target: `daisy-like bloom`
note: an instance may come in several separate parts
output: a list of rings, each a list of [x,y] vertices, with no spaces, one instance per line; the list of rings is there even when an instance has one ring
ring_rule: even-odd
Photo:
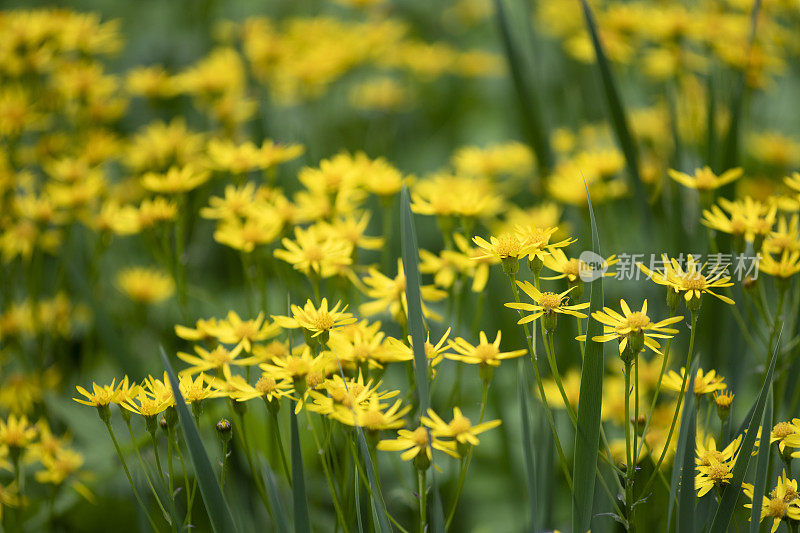
[[[463,273],[472,279],[471,291],[477,293],[482,292],[485,288],[488,281],[491,266],[500,263],[500,259],[494,256],[486,256],[481,248],[472,247],[466,237],[460,234],[454,234],[453,241],[458,252],[446,250],[442,252],[442,258],[447,257],[452,264],[459,265]],[[460,261],[461,258],[468,259],[464,262]]]
[[[327,344],[336,355],[343,365],[362,367],[366,365],[370,368],[382,368],[381,357],[385,351],[385,335],[381,330],[381,322],[370,324],[364,320],[333,331]]]
[[[505,307],[533,313],[519,319],[517,323],[522,324],[530,322],[544,315],[549,323],[544,324],[548,332],[555,329],[555,321],[548,318],[557,313],[570,315],[579,318],[587,318],[586,314],[580,312],[579,310],[588,308],[591,304],[587,302],[571,305],[567,304],[569,299],[567,295],[576,288],[574,286],[562,293],[548,292],[540,292],[532,283],[525,281],[516,281],[517,285],[533,300],[534,304],[512,302],[506,303]]]
[[[738,167],[723,172],[720,176],[716,176],[709,166],[695,169],[694,174],[691,175],[671,169],[668,170],[668,174],[671,178],[687,188],[695,189],[701,192],[707,192],[716,189],[734,181],[743,175],[743,169]]]
[[[362,315],[369,316],[388,311],[391,316],[398,322],[403,323],[407,320],[407,309],[406,280],[402,260],[398,259],[397,266],[397,275],[393,278],[388,277],[375,268],[370,268],[366,277],[362,280],[364,285],[362,289],[372,301],[363,304],[358,308]],[[442,317],[428,308],[425,301],[439,301],[447,296],[447,292],[430,285],[423,285],[420,287],[422,300],[421,304],[423,315],[427,318],[439,321]]]
[[[784,216],[779,217],[777,221],[777,229],[771,232],[765,240],[763,248],[764,252],[779,254],[785,252],[791,253],[800,250],[800,221],[796,213],[790,219]]]
[[[223,197],[211,196],[209,199],[209,206],[200,209],[200,214],[202,218],[217,220],[226,220],[246,217],[256,208],[255,201],[256,186],[253,182],[249,182],[238,187],[232,184],[226,185]]]
[[[212,370],[226,374],[230,374],[230,366],[248,366],[256,364],[263,361],[262,357],[254,356],[239,358],[243,350],[242,344],[237,344],[234,348],[230,350],[220,344],[210,351],[200,346],[195,345],[194,350],[197,355],[181,352],[177,353],[178,358],[192,366],[181,371],[180,375],[186,374],[191,375]]]
[[[798,495],[798,486],[796,480],[788,478],[784,470],[775,487],[770,493],[769,497],[762,495],[760,522],[766,519],[772,519],[771,533],[775,533],[783,520],[800,521],[800,499]],[[752,502],[743,506],[751,509],[756,502],[753,484],[743,483],[743,492]]]
[[[346,312],[347,304],[339,311],[341,301],[337,302],[333,308],[329,310],[327,299],[323,298],[319,307],[315,306],[311,300],[307,300],[303,308],[296,305],[290,307],[292,317],[280,316],[273,316],[275,323],[284,328],[302,328],[313,338],[319,337],[321,343],[327,343],[331,331],[356,322],[357,320],[352,314]]]
[[[489,342],[486,335],[482,330],[479,334],[479,342],[476,346],[471,344],[463,338],[459,337],[454,340],[449,341],[449,345],[457,353],[444,355],[449,359],[471,364],[478,364],[484,366],[491,366],[495,367],[499,366],[502,360],[519,357],[526,353],[525,349],[514,350],[509,352],[501,352],[500,348],[501,332],[498,330],[495,340],[493,342]]]
[[[200,373],[194,380],[190,374],[184,374],[179,377],[179,388],[182,396],[185,402],[190,405],[201,402],[206,399],[222,397],[226,394],[207,383],[208,379],[204,373]]]
[[[593,337],[595,342],[606,342],[615,339],[619,340],[619,353],[621,357],[625,351],[629,347],[634,356],[646,346],[658,354],[663,355],[655,338],[670,338],[679,332],[667,326],[683,320],[682,316],[672,317],[653,323],[647,314],[647,300],[644,300],[641,310],[632,312],[625,300],[620,300],[621,314],[608,307],[592,314],[593,318],[604,324],[605,334]],[[581,335],[578,340],[585,341],[586,335]]]
[[[131,396],[135,396],[138,392],[138,385],[131,385],[126,375],[115,387],[116,379],[112,380],[111,385],[99,385],[93,382],[92,385],[92,392],[87,391],[83,386],[76,386],[76,390],[86,398],[73,398],[74,401],[85,405],[97,407],[106,407],[113,403],[120,403]]]
[[[187,326],[175,325],[174,328],[176,335],[182,339],[190,341],[209,341],[216,338],[217,322],[217,318],[212,318],[208,319],[198,319],[194,329]]]
[[[293,354],[281,359],[274,359],[272,364],[268,363],[263,363],[258,366],[267,374],[277,381],[286,379],[294,383],[295,389],[304,393],[307,386],[313,388],[321,384],[325,376],[333,371],[330,364],[336,365],[335,361],[331,362],[331,352],[324,351],[313,357],[310,346],[304,345],[299,355]],[[308,383],[310,375],[312,383]]]
[[[704,210],[702,223],[712,229],[733,235],[735,239],[735,246],[737,250],[744,249],[744,240],[753,243],[753,247],[756,252],[760,251],[762,245],[765,238],[770,235],[777,216],[777,205],[766,205],[748,196],[743,199],[733,202],[724,198],[719,200],[719,206],[713,205],[710,210]]]
[[[515,274],[518,270],[519,266],[518,261],[529,253],[534,245],[528,243],[525,237],[514,233],[507,232],[501,233],[498,237],[490,236],[490,241],[488,242],[480,236],[473,237],[473,242],[483,251],[482,255],[475,256],[475,259],[495,258],[501,261],[504,271],[508,274]]]
[[[258,246],[270,244],[280,235],[282,224],[276,217],[269,216],[268,212],[262,212],[257,216],[249,216],[243,220],[236,218],[222,220],[218,223],[213,235],[214,241],[229,247],[249,254]]]
[[[432,449],[436,449],[444,452],[453,457],[458,458],[455,441],[443,441],[433,436],[429,439],[428,431],[423,425],[413,430],[399,429],[397,439],[382,440],[378,443],[377,448],[386,451],[402,451],[401,460],[414,460],[416,467],[420,470],[425,470],[429,467],[432,460]]]
[[[256,398],[262,398],[267,404],[271,404],[282,397],[288,396],[289,392],[292,388],[291,383],[285,380],[276,381],[272,376],[264,372],[254,385],[250,385],[242,376],[230,376],[227,381],[234,390],[228,394],[230,397],[240,402],[247,401]]]
[[[122,292],[123,292],[133,301],[144,304],[152,304],[161,302],[169,298],[174,292],[175,288],[172,278],[161,271],[157,269],[153,269],[137,267],[123,269],[117,276],[117,284]]]
[[[734,301],[728,297],[710,290],[732,286],[731,278],[725,274],[727,265],[715,264],[712,269],[705,274],[701,273],[707,268],[707,262],[701,265],[692,255],[688,255],[685,270],[675,258],[670,259],[665,253],[661,258],[664,266],[661,271],[652,271],[639,262],[638,267],[651,279],[656,283],[667,287],[677,293],[682,292],[688,307],[695,310],[699,308],[701,294],[706,293],[714,296],[727,304],[734,305]]]
[[[18,417],[12,413],[8,417],[6,421],[0,420],[0,445],[7,446],[13,455],[17,453],[16,457],[19,457],[19,452],[29,444],[37,436],[37,429],[34,425],[30,424],[26,416]]]
[[[154,432],[156,428],[156,416],[161,413],[174,404],[174,400],[165,398],[156,399],[145,389],[141,388],[136,396],[121,404],[122,407],[145,418],[148,425],[148,431]]]
[[[325,415],[331,415],[338,406],[343,406],[347,408],[358,407],[367,407],[372,398],[379,400],[393,398],[399,394],[398,390],[378,391],[382,382],[373,383],[372,379],[364,383],[363,374],[359,372],[358,378],[344,380],[338,375],[334,375],[324,381],[321,388],[326,392],[310,391],[310,395],[315,403],[306,405],[307,409]]]
[[[453,407],[453,418],[448,424],[431,409],[428,409],[427,416],[422,416],[420,419],[423,424],[431,429],[431,433],[433,437],[453,438],[458,443],[463,445],[469,444],[474,446],[480,444],[477,435],[500,425],[502,420],[495,420],[473,425],[469,419],[463,415],[462,411],[457,407]]]
[[[431,367],[436,366],[441,362],[443,358],[452,355],[446,351],[451,345],[447,344],[451,328],[448,328],[435,345],[430,339],[430,331],[428,333],[424,347],[425,351],[425,355]],[[413,338],[409,335],[407,344],[391,337],[387,338],[387,345],[384,352],[395,361],[409,361],[414,359],[413,346]]]
[[[566,247],[578,239],[573,239],[567,238],[555,243],[550,243],[551,237],[558,231],[558,227],[540,227],[534,224],[516,228],[516,232],[523,238],[527,249],[528,260],[535,265],[537,261],[543,261],[554,249]]]
[[[294,269],[298,270],[307,275],[314,274],[322,278],[326,278],[343,273],[352,263],[353,245],[343,238],[334,236],[329,232],[324,231],[318,226],[310,226],[307,230],[296,226],[294,231],[295,239],[284,238],[281,242],[285,248],[274,250],[274,256],[292,265]]]
[[[251,352],[253,343],[263,341],[280,334],[280,326],[274,323],[271,324],[266,321],[263,313],[259,313],[255,319],[242,320],[236,312],[230,310],[225,319],[217,321],[211,326],[213,334],[220,343],[229,344],[234,344],[242,347],[245,352]]]
[[[786,281],[800,271],[800,251],[789,252],[783,251],[780,256],[780,259],[776,259],[773,255],[768,253],[762,256],[758,263],[758,267],[760,271],[772,276],[777,280]]]
[[[381,403],[378,397],[374,395],[369,397],[368,403],[346,406],[342,404],[336,404],[329,416],[343,424],[353,426],[358,426],[373,432],[384,430],[400,428],[404,426],[403,416],[411,410],[411,405],[402,406],[402,401],[398,399],[389,407]]]
[[[724,382],[724,377],[719,375],[713,369],[706,373],[703,372],[702,368],[698,368],[697,374],[694,381],[694,391],[695,395],[702,395],[724,390],[728,387]],[[685,367],[682,367],[679,372],[671,371],[664,375],[662,382],[662,386],[667,390],[680,393],[686,372]]]
[[[795,418],[790,422],[779,422],[772,428],[770,436],[770,444],[778,443],[779,450],[781,454],[784,454],[787,446],[792,447],[796,447],[796,445],[800,445],[800,418]]]
[[[357,248],[368,250],[373,250],[380,249],[383,244],[383,238],[366,236],[365,233],[369,224],[370,218],[370,212],[365,212],[359,217],[352,215],[337,218],[331,223],[321,223],[322,232],[327,232],[334,238],[341,238],[349,242],[354,249]]]
[[[698,492],[698,497],[702,497],[714,487],[719,487],[730,482],[732,471],[742,439],[741,435],[722,450],[717,450],[715,441],[712,436],[705,439],[698,437],[696,444],[696,457],[695,461],[697,473],[695,480],[695,487]]]
[[[206,182],[210,176],[210,171],[197,168],[190,164],[182,167],[172,166],[164,173],[155,173],[151,172],[142,176],[141,181],[143,187],[150,191],[161,194],[178,194],[187,192],[195,189]]]
[[[585,279],[593,279],[597,276],[594,272],[595,268],[578,258],[568,258],[562,249],[554,249],[550,254],[544,257],[544,266],[556,273],[556,275],[547,277],[543,276],[542,279],[551,280],[566,278],[569,284],[575,284]],[[615,276],[615,273],[606,271],[609,266],[615,264],[619,261],[615,255],[610,255],[599,268],[605,276]]]

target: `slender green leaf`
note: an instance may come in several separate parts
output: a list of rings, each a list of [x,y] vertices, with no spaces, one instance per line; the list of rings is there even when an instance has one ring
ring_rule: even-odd
[[[696,357],[689,371],[689,380],[685,392],[683,404],[683,411],[680,424],[675,457],[673,463],[670,488],[670,499],[668,509],[667,532],[672,531],[671,527],[676,495],[679,499],[677,532],[694,533],[694,518],[696,498],[694,485],[695,469],[696,415],[694,387],[694,383],[699,365],[700,358]]]
[[[193,417],[189,411],[182,396],[177,379],[165,352],[162,346],[160,348],[162,362],[166,370],[173,393],[179,421],[191,460],[195,470],[199,488],[213,529],[217,533],[226,533],[238,531],[235,524],[203,444]]]
[[[262,458],[262,467],[266,490],[274,515],[273,519],[275,523],[275,528],[278,533],[288,533],[291,531],[289,527],[282,502],[280,500],[278,490],[271,470],[266,460]]]
[[[755,478],[753,493],[753,505],[751,510],[750,523],[750,533],[758,533],[761,519],[761,505],[758,504],[765,493],[766,486],[769,473],[769,460],[771,451],[770,438],[772,424],[773,410],[773,402],[772,387],[770,386],[767,395],[767,402],[762,421],[762,425],[760,433],[760,444],[757,458]]]
[[[756,437],[758,427],[763,418],[767,398],[772,381],[776,362],[781,340],[781,335],[779,332],[776,344],[771,356],[770,363],[748,424],[748,428],[742,440],[729,484],[725,487],[720,504],[717,510],[709,533],[722,533],[727,531],[736,506],[736,502],[739,496],[742,482],[748,466]]]
[[[582,369],[577,418],[577,429],[575,433],[575,460],[573,468],[573,482],[574,486],[572,515],[573,531],[583,533],[590,529],[597,468],[597,461],[601,422],[601,412],[604,366],[603,343],[594,341],[593,337],[603,334],[603,325],[593,318],[592,314],[602,309],[604,297],[603,275],[590,283],[591,296],[584,357]],[[587,186],[586,190],[592,233],[592,249],[595,254],[600,255],[599,237],[592,205]]]
[[[511,27],[511,19],[506,5],[507,0],[495,0],[495,11],[512,79],[533,150],[542,173],[547,174],[552,168],[554,164],[554,157],[551,149],[547,132],[542,116],[541,107],[536,86],[531,77],[532,63],[522,49]],[[530,28],[529,17],[522,17],[526,28]]]
[[[580,0],[582,5],[586,24],[591,37],[610,115],[612,128],[622,151],[625,157],[628,169],[634,188],[635,200],[642,210],[643,214],[643,220],[649,221],[649,213],[647,200],[644,188],[639,172],[639,159],[637,146],[631,134],[625,111],[610,64],[605,54],[598,32],[596,23],[592,12],[586,0]]]
[[[293,502],[294,528],[296,533],[310,533],[310,522],[307,503],[307,496],[305,487],[303,463],[298,428],[297,415],[290,413],[291,429],[291,461]]]
[[[408,189],[404,186],[401,192],[401,218],[402,261],[406,280],[406,289],[408,320],[408,329],[412,339],[416,385],[419,403],[419,413],[424,415],[430,404],[428,376],[428,363],[424,348],[426,337],[422,313],[419,265],[419,253],[413,217]],[[431,530],[435,533],[444,532],[445,528],[443,511],[436,481],[435,468],[430,468],[431,490],[433,498],[433,508],[431,514]]]

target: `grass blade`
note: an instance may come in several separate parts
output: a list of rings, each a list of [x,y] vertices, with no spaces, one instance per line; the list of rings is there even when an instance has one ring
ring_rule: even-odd
[[[595,19],[586,0],[581,0],[586,23],[593,45],[609,110],[612,128],[626,160],[628,169],[634,188],[635,200],[642,210],[644,216],[642,220],[649,221],[649,215],[648,204],[643,184],[639,172],[639,159],[637,146],[631,134],[626,115],[612,70],[600,41]]]
[[[767,398],[773,377],[775,365],[781,341],[781,336],[779,332],[776,344],[771,356],[770,363],[748,424],[748,429],[744,436],[739,450],[737,459],[732,472],[733,476],[723,492],[722,498],[711,526],[710,533],[722,533],[727,531],[739,496],[742,482],[746,472],[756,437],[757,429],[763,418]]]
[[[413,216],[410,205],[410,198],[408,190],[404,185],[401,194],[401,215],[402,219],[401,230],[402,252],[402,261],[406,279],[406,289],[408,320],[408,329],[412,339],[416,385],[419,403],[419,414],[425,414],[430,404],[427,358],[424,347],[426,340],[425,328],[423,323],[419,266],[419,254]],[[431,530],[435,533],[444,532],[444,516],[436,482],[435,469],[430,468],[431,492],[433,496],[433,507],[431,515]]]
[[[524,54],[511,28],[511,17],[505,4],[506,0],[495,0],[495,11],[512,79],[518,98],[526,128],[541,172],[546,175],[552,168],[554,164],[554,157],[550,146],[547,132],[544,123],[535,83],[531,80],[532,64],[528,56]],[[531,17],[522,17],[523,20],[529,21]]]
[[[237,531],[229,508],[218,482],[203,444],[193,417],[188,408],[181,394],[178,381],[164,350],[161,346],[160,351],[163,365],[168,375],[174,398],[179,421],[187,447],[191,461],[195,469],[198,484],[213,530],[217,533],[227,533]]]
[[[750,533],[758,533],[760,528],[761,514],[761,508],[760,501],[765,492],[769,470],[769,460],[771,449],[770,441],[771,425],[773,413],[773,402],[772,387],[770,386],[767,396],[768,397],[766,407],[764,412],[760,434],[760,445],[757,457],[755,480],[753,495],[753,504],[750,517]]]
[[[391,533],[392,530],[387,517],[388,512],[377,482],[375,467],[364,436],[361,426],[356,426],[360,452],[363,458],[371,493],[371,502],[373,518],[381,533]],[[380,513],[376,507],[376,501],[380,509]]]
[[[290,413],[291,427],[291,460],[292,480],[293,502],[294,528],[296,533],[310,533],[310,522],[307,503],[307,497],[305,488],[303,462],[302,458],[297,419],[297,415]]]
[[[668,509],[667,532],[671,531],[671,527],[676,494],[678,498],[678,511],[677,532],[694,533],[694,518],[696,499],[694,485],[695,469],[696,417],[694,383],[699,365],[700,358],[696,357],[689,371],[690,376],[684,396],[683,409],[677,442],[675,458],[673,464],[670,487],[670,499]]]
[[[275,529],[278,533],[289,533],[290,529],[285,515],[283,506],[279,498],[278,490],[270,468],[266,460],[262,459],[262,466],[263,474],[267,495],[274,513],[273,517]]]
[[[603,333],[603,325],[590,315],[602,309],[604,297],[603,276],[591,282],[590,289],[591,293],[584,359],[582,367],[577,419],[577,429],[575,433],[575,460],[573,468],[573,482],[572,531],[584,532],[590,529],[596,478],[598,450],[600,435],[604,361],[603,343],[595,342],[592,338]],[[592,251],[599,256],[599,238],[591,200],[587,188],[586,193],[592,232]]]

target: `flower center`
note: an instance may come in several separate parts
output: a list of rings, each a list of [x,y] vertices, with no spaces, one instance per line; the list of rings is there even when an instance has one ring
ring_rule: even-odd
[[[371,410],[363,411],[362,418],[362,424],[366,427],[371,429],[375,429],[379,427],[383,424],[384,420],[384,416],[382,412],[375,410]]]
[[[495,247],[496,253],[501,257],[518,257],[521,249],[521,244],[518,238],[510,234],[503,234],[498,237]]]
[[[323,331],[330,330],[334,325],[334,318],[327,312],[319,312],[314,316],[312,318],[312,323],[317,330]]]
[[[468,433],[472,427],[471,422],[465,417],[459,417],[453,419],[449,426],[453,434],[461,434]]]
[[[776,518],[783,518],[788,511],[788,504],[784,500],[780,498],[774,497],[769,500],[767,507],[769,516]]]
[[[773,435],[777,438],[782,439],[788,436],[797,432],[795,428],[792,424],[785,422],[780,422],[775,425],[772,431]]]
[[[423,447],[427,447],[428,443],[428,437],[426,429],[423,427],[419,427],[413,431],[410,438],[417,445]]]
[[[640,311],[637,311],[630,314],[627,318],[627,322],[628,326],[630,326],[632,330],[640,330],[650,324],[650,320],[648,316]]]
[[[265,395],[275,390],[276,386],[276,383],[274,379],[268,376],[262,376],[257,382],[255,386],[256,390],[263,395]]]
[[[695,184],[698,190],[709,190],[714,188],[715,182],[715,177],[713,173],[708,169],[702,169],[697,172],[695,178]]]
[[[287,360],[285,367],[286,372],[293,376],[303,376],[307,374],[310,370],[308,362],[300,358],[292,357]]]
[[[497,348],[492,344],[480,344],[475,348],[474,352],[474,356],[482,361],[487,361],[495,359],[497,354]]]
[[[234,359],[230,356],[230,352],[222,346],[217,346],[210,354],[210,359],[220,366],[229,363]]]
[[[724,463],[724,455],[720,451],[716,450],[709,450],[701,457],[701,464],[705,466],[710,466],[712,457],[716,461],[720,463]]]
[[[701,290],[705,288],[707,282],[706,277],[698,273],[694,273],[683,278],[682,282],[685,289],[690,290]]]
[[[730,468],[725,464],[720,462],[716,462],[712,465],[711,465],[708,471],[708,475],[715,483],[719,483],[725,480],[730,473]]]
[[[544,292],[541,296],[540,301],[540,305],[548,310],[551,310],[557,308],[561,305],[561,298],[558,294],[551,292]]]

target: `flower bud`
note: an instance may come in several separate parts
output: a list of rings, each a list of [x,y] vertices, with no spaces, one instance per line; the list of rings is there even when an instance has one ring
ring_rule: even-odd
[[[546,333],[549,333],[555,331],[557,326],[558,314],[552,311],[546,311],[543,316],[543,325]]]
[[[541,271],[543,267],[543,261],[539,257],[534,255],[532,259],[529,259],[528,264],[529,268],[534,275],[538,276]]]
[[[492,380],[494,372],[494,367],[490,365],[482,362],[479,366],[479,376],[481,380],[485,383],[489,382]]]
[[[681,300],[679,291],[667,285],[666,292],[667,290],[666,298],[666,302],[669,309],[675,314],[680,304],[680,300]]]
[[[519,270],[519,258],[515,257],[508,256],[501,258],[501,266],[505,274],[509,276],[515,275]]]
[[[227,443],[231,440],[232,436],[232,425],[230,421],[224,418],[219,420],[216,424],[216,430],[218,435],[220,439],[223,443]]]
[[[108,424],[110,421],[110,408],[108,404],[98,405],[96,406],[99,416],[104,423]]]

